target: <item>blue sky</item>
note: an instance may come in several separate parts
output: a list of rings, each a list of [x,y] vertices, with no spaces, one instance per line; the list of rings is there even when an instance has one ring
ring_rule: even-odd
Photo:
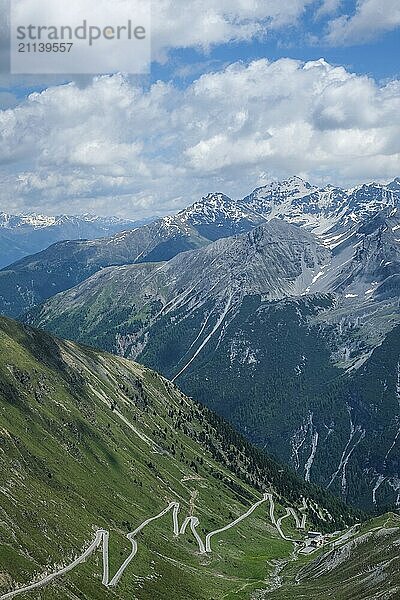
[[[268,35],[265,40],[254,39],[249,42],[221,44],[205,52],[196,48],[170,51],[168,62],[164,65],[155,62],[152,68],[151,81],[161,79],[166,80],[173,79],[179,85],[184,85],[197,77],[199,73],[214,69],[229,62],[234,62],[239,60],[248,61],[266,57],[270,60],[288,57],[305,61],[318,59],[322,57],[330,63],[345,66],[352,72],[369,75],[379,81],[400,77],[400,35],[398,27],[388,32],[377,34],[376,38],[367,42],[360,40],[350,45],[331,45],[323,41],[327,19],[315,21],[312,10],[308,10],[302,20],[295,26],[289,27],[287,31],[281,31]],[[342,11],[348,10],[350,14],[354,13],[355,1],[347,1],[342,4]],[[192,75],[181,76],[179,70],[195,65]],[[309,39],[309,35],[315,36],[314,43]]]
[[[386,181],[400,174],[399,121],[400,100],[399,53],[400,3],[396,0],[246,0],[153,0],[153,62],[150,76],[138,78],[115,75],[99,77],[18,77],[0,73],[0,176],[2,188],[0,210],[116,214],[135,217],[172,212],[217,189],[238,198],[269,179],[298,174],[322,186],[329,182],[347,187],[368,180]]]
[[[168,60],[161,62],[155,60],[152,64],[150,77],[140,78],[143,84],[148,85],[158,80],[173,81],[180,87],[184,87],[203,73],[218,69],[231,62],[256,60],[265,57],[271,60],[288,57],[305,61],[316,60],[322,57],[331,64],[342,65],[352,72],[369,75],[379,81],[400,77],[400,62],[398,56],[400,52],[400,39],[399,26],[382,32],[377,31],[372,40],[356,39],[351,43],[333,45],[324,41],[327,28],[334,17],[342,15],[355,15],[357,3],[353,0],[344,0],[338,3],[340,9],[317,19],[315,2],[306,8],[298,21],[277,31],[267,32],[263,38],[256,37],[245,42],[234,42],[216,44],[207,49],[197,47],[168,49]],[[33,91],[44,90],[53,79],[44,76],[42,81],[34,80],[30,86],[30,77],[20,78],[15,76],[3,79],[2,91],[14,93],[19,100]],[[66,76],[57,80],[66,82],[75,78]],[[386,0],[380,0],[383,7]],[[81,77],[80,81],[85,81],[86,77]],[[371,21],[371,29],[375,25]]]

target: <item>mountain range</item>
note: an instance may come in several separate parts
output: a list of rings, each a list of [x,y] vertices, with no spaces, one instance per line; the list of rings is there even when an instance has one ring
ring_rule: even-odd
[[[22,214],[16,215],[0,212],[0,269],[26,256],[39,252],[56,242],[65,240],[84,239],[91,240],[102,237],[106,237],[118,232],[139,227],[145,224],[148,220],[136,221],[114,217],[100,217],[91,215],[69,216],[65,215],[51,216],[36,214]]]
[[[367,184],[346,191],[332,186],[319,189],[295,177],[258,188],[243,200],[235,201],[222,194],[211,194],[173,217],[166,217],[138,229],[93,242],[59,243],[0,272],[0,295],[3,312],[15,316],[29,310],[24,318],[30,323],[140,362],[176,381],[183,390],[230,420],[247,438],[289,464],[308,481],[324,485],[348,501],[370,511],[400,504],[399,453],[400,392],[399,381],[399,179],[387,185]]]
[[[275,182],[257,189],[243,200],[233,200],[220,193],[210,194],[176,215],[164,217],[144,226],[119,233],[110,238],[91,241],[80,240],[59,242],[37,254],[18,261],[0,271],[0,313],[15,317],[59,292],[71,288],[106,266],[165,261],[184,251],[199,248],[219,239],[250,231],[258,225],[277,218],[302,227],[323,237],[324,243],[332,248],[341,243],[366,220],[383,210],[389,213],[396,208],[400,192],[398,178],[388,185],[370,184],[346,190],[329,186],[319,189],[295,176],[283,182]]]

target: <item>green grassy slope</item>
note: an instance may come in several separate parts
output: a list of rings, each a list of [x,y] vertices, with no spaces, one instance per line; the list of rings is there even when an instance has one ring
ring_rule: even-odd
[[[332,295],[320,295],[267,302],[257,295],[246,296],[238,307],[230,311],[221,327],[216,329],[222,310],[213,300],[185,302],[174,307],[159,280],[157,294],[148,285],[148,295],[143,293],[138,282],[150,280],[158,267],[149,264],[103,272],[66,294],[58,295],[43,309],[31,315],[34,323],[58,334],[126,356],[133,356],[141,363],[176,381],[181,389],[228,420],[254,444],[271,452],[283,462],[297,469],[299,475],[306,476],[306,467],[318,433],[317,447],[307,476],[313,482],[326,487],[349,503],[366,510],[383,512],[396,506],[399,471],[399,403],[398,399],[399,327],[393,329],[359,369],[346,371],[335,365],[332,359],[332,338],[338,335],[338,328],[325,323],[336,302]],[[351,452],[344,471],[342,455]],[[352,335],[356,335],[357,327],[352,325]]]
[[[95,531],[102,528],[110,531],[111,574],[115,573],[131,550],[126,535],[146,519],[157,514],[173,500],[181,503],[181,520],[191,513],[200,519],[199,532],[202,536],[227,524],[245,512],[269,489],[275,493],[277,517],[287,503],[299,509],[302,495],[326,507],[336,522],[322,521],[310,510],[309,526],[330,529],[353,523],[358,515],[324,492],[306,484],[252,447],[214,415],[184,396],[174,385],[147,369],[122,359],[54,339],[49,335],[0,318],[0,595],[28,583],[69,563],[94,539]],[[147,527],[138,537],[139,552],[116,588],[108,590],[101,585],[101,551],[67,575],[39,591],[19,596],[49,600],[62,598],[100,600],[104,598],[173,599],[249,598],[252,591],[264,587],[274,569],[274,560],[289,560],[294,546],[279,536],[268,516],[269,505],[264,504],[236,528],[213,538],[213,554],[200,556],[191,534],[174,538],[170,514]]]

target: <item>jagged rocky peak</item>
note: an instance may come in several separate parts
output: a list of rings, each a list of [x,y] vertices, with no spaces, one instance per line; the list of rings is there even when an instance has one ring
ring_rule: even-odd
[[[217,206],[221,204],[222,203],[228,202],[232,202],[231,198],[225,194],[221,192],[214,192],[206,194],[202,199],[202,203],[206,202],[209,204],[214,204]]]
[[[370,183],[361,185],[347,191],[349,208],[356,208],[362,211],[366,211],[370,213],[380,209],[386,206],[395,207],[398,202],[398,195],[388,186],[377,183]]]
[[[332,186],[320,189],[295,176],[283,181],[276,181],[255,190],[241,201],[241,205],[267,220],[277,217],[311,230],[318,228],[325,230],[331,228],[337,219],[343,199],[344,192]]]
[[[218,209],[227,205],[234,202],[230,197],[225,194],[221,192],[211,192],[202,197],[200,200],[198,200],[188,207],[178,213],[183,215],[192,213],[198,211],[204,210],[204,207],[212,207]]]
[[[387,187],[392,191],[398,193],[396,194],[400,194],[400,177],[396,177],[393,181],[388,184]]]
[[[179,213],[186,221],[195,215],[201,215],[206,216],[215,213],[225,213],[235,207],[235,202],[228,196],[220,192],[214,192],[208,194],[201,198],[201,200],[197,201],[190,206]]]
[[[272,181],[265,185],[257,188],[248,196],[243,199],[244,203],[250,204],[255,201],[264,200],[272,200],[278,204],[284,202],[289,199],[294,199],[308,195],[319,189],[297,176],[293,176],[285,180],[279,181]]]
[[[178,217],[180,221],[198,228],[198,231],[207,238],[212,240],[247,231],[266,219],[255,216],[245,207],[241,203],[220,192],[215,192],[208,194],[201,199],[179,213]],[[213,226],[210,228],[203,228],[206,226]]]

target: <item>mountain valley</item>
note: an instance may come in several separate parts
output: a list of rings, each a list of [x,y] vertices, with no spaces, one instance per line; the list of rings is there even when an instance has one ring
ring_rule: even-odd
[[[315,234],[315,223],[306,227],[275,217],[245,233],[220,239],[166,261],[104,268],[72,289],[54,297],[27,315],[27,322],[140,362],[176,381],[184,391],[220,413],[254,443],[269,450],[307,479],[328,487],[348,501],[368,510],[395,507],[400,503],[398,425],[400,417],[399,350],[400,313],[399,308],[399,213],[392,190],[381,188],[377,198],[366,203],[366,187],[353,193],[354,199],[346,211],[335,209],[336,223],[327,231]],[[385,362],[386,375],[376,379],[378,356]],[[318,193],[304,185],[307,193]],[[296,193],[290,202],[299,203]]]
[[[235,202],[222,194],[211,194],[179,214],[109,238],[90,242],[63,242],[0,272],[3,310],[11,315],[28,309],[24,321],[138,362],[156,370],[177,383],[187,393],[218,412],[258,447],[267,449],[307,480],[325,486],[347,501],[368,510],[384,510],[400,504],[399,444],[400,397],[399,378],[399,240],[400,232],[398,179],[388,185],[368,184],[348,191],[329,186],[321,190],[295,177],[283,182],[274,182]],[[379,376],[378,360],[384,360],[386,376]],[[31,307],[50,296],[44,304]]]
[[[82,347],[2,318],[0,322],[0,376],[1,452],[0,597],[55,598],[133,598],[154,600],[169,597],[204,599],[261,597],[272,584],[275,590],[284,585],[287,593],[292,593],[293,575],[283,578],[277,574],[287,568],[299,572],[335,552],[346,552],[348,544],[355,543],[354,568],[365,541],[371,543],[374,535],[380,548],[390,539],[395,545],[400,538],[400,519],[395,515],[386,515],[385,519],[365,521],[365,516],[319,488],[307,484],[266,455],[253,447],[218,417],[183,394],[172,384],[148,369],[123,359]],[[399,577],[393,578],[391,560],[384,569],[375,555],[368,562],[371,574],[368,582],[360,580],[360,588],[372,595],[383,579],[398,591]],[[302,555],[310,530],[318,529],[325,537],[325,544]],[[341,589],[339,579],[329,584],[334,594]],[[318,595],[318,580],[312,592]]]

